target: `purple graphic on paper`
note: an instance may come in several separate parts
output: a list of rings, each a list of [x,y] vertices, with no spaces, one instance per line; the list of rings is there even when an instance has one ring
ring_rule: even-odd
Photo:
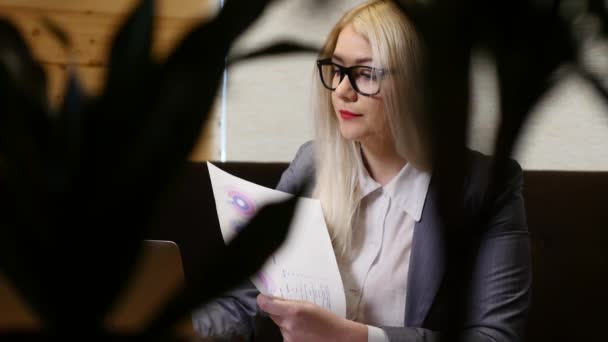
[[[253,216],[256,211],[256,207],[253,201],[249,197],[242,193],[234,190],[229,190],[227,194],[233,207],[242,215],[247,216]]]

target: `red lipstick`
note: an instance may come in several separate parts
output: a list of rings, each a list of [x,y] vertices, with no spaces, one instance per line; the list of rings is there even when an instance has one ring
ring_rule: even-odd
[[[362,116],[361,114],[358,114],[350,112],[346,110],[340,110],[339,112],[342,119],[347,120],[349,120]]]

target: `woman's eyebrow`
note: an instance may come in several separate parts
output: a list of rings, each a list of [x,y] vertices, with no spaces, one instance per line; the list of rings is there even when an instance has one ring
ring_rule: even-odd
[[[359,58],[354,60],[355,64],[358,64],[370,62],[373,61],[371,60],[373,59],[365,57],[367,58]],[[334,54],[331,59],[341,63],[344,63],[344,59],[338,55],[336,55]]]

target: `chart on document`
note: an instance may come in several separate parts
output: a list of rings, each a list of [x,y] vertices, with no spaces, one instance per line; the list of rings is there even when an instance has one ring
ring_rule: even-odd
[[[308,301],[323,307],[345,318],[346,307],[344,290],[337,263],[319,201],[315,199],[301,198],[298,202],[294,216],[285,242],[269,259],[258,273],[251,278],[252,282],[261,293],[287,299]],[[227,244],[255,214],[265,204],[285,199],[292,196],[283,192],[261,186],[232,175],[207,162],[221,230],[224,240]]]

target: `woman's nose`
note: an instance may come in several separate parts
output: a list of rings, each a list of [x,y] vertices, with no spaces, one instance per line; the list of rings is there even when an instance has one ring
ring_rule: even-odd
[[[348,76],[344,75],[343,79],[340,82],[335,90],[336,94],[341,98],[346,99],[352,101],[356,100],[357,93],[356,92],[352,86],[352,85]]]

